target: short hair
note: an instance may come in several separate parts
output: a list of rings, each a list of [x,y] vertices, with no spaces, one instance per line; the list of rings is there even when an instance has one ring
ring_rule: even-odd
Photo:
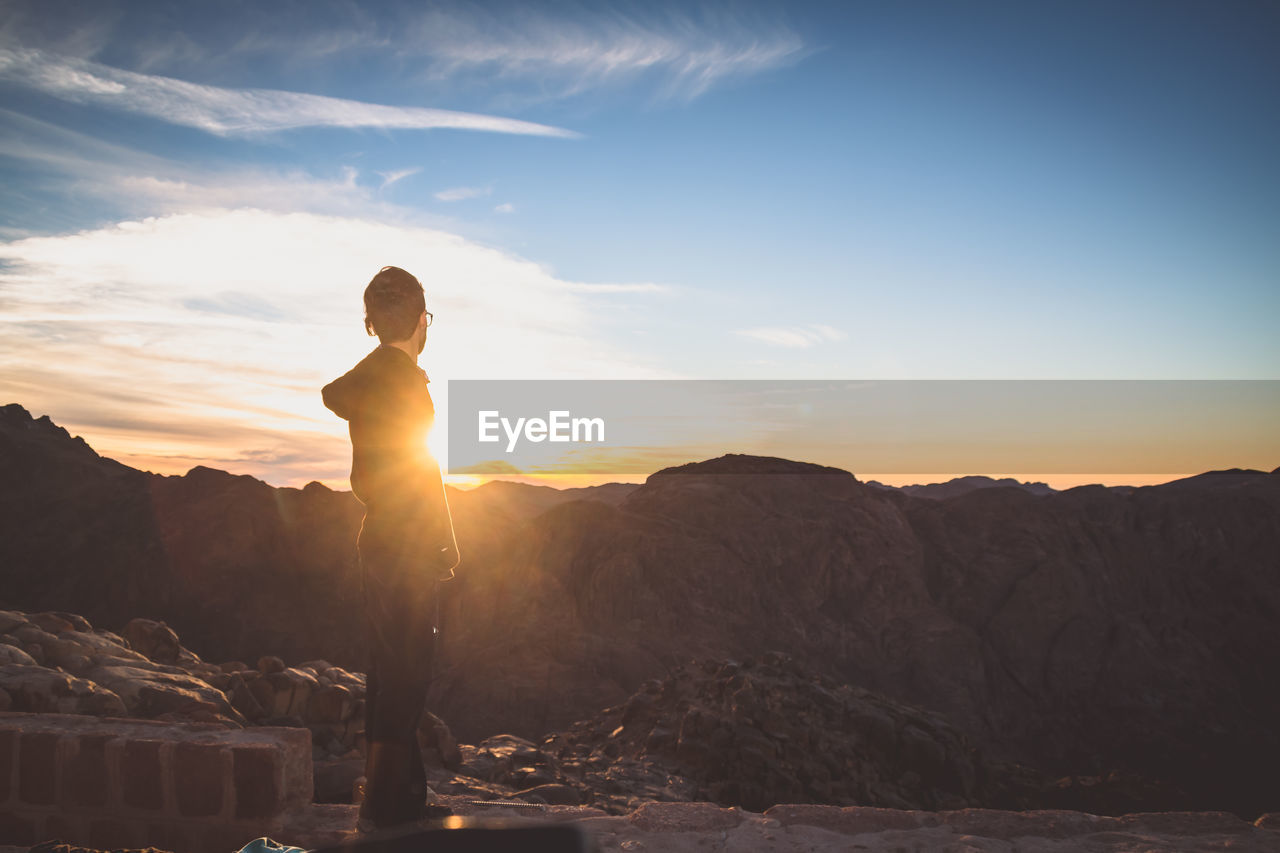
[[[364,291],[365,323],[366,331],[377,336],[382,343],[403,341],[412,335],[425,308],[425,296],[423,287],[416,277],[404,270],[394,266],[384,266],[372,279]]]

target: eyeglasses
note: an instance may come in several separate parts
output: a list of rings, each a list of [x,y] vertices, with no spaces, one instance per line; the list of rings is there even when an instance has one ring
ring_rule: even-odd
[[[433,320],[433,316],[432,312],[424,311],[426,318],[426,326],[428,327],[432,324]]]

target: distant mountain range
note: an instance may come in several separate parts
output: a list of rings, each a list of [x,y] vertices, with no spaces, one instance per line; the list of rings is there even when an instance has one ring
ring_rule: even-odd
[[[868,481],[866,485],[883,489],[894,489],[913,496],[932,499],[946,499],[966,494],[977,489],[1001,487],[1009,487],[1021,489],[1031,494],[1040,495],[1054,494],[1056,490],[1042,482],[1023,482],[1010,478],[995,479],[985,476],[963,476],[946,482],[923,485],[911,485],[896,487],[880,483],[874,480]]]
[[[430,705],[469,743],[503,730],[533,738],[590,717],[693,658],[743,658],[781,651],[823,675],[938,713],[996,758],[1028,764],[1054,774],[1133,774],[1185,792],[1198,807],[1256,814],[1280,801],[1280,565],[1280,473],[1233,470],[1125,491],[1090,485],[1058,492],[981,486],[954,495],[876,488],[839,469],[780,459],[731,455],[659,471],[641,485],[563,491],[504,482],[450,493],[464,561],[446,588],[439,662]],[[0,408],[0,607],[73,610],[108,628],[139,615],[168,621],[206,659],[254,659],[266,652],[360,669],[364,663],[358,568],[353,547],[362,509],[351,495],[314,484],[292,490],[202,467],[177,478],[148,474],[104,458],[48,420],[14,405]]]

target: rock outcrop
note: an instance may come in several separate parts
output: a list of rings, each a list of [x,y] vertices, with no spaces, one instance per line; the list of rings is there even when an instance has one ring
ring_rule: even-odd
[[[564,771],[583,780],[587,787],[607,792],[603,801],[612,812],[634,809],[642,800],[703,800],[760,812],[777,803],[855,804],[918,809],[1025,806],[1033,803],[1039,790],[1025,782],[1036,776],[1026,769],[991,765],[965,736],[941,716],[814,673],[786,655],[774,652],[741,661],[701,660],[679,667],[665,679],[648,682],[625,702],[546,740],[542,748],[557,755]],[[663,781],[660,788],[648,784],[654,778]]]
[[[165,623],[142,618],[131,619],[119,634],[92,626],[85,617],[65,612],[26,613],[0,610],[0,710],[217,723],[234,728],[256,725],[289,725],[311,730],[315,759],[355,758],[362,747],[365,676],[315,659],[289,668],[277,657],[263,657],[255,669],[237,660],[213,666],[182,645],[177,634]],[[458,749],[447,726],[436,716],[426,715],[420,740],[428,758],[443,766],[461,766]]]
[[[1028,765],[1052,776],[1148,780],[1177,801],[1184,791],[1198,807],[1230,809],[1255,816],[1280,802],[1280,735],[1271,723],[1280,711],[1280,574],[1280,475],[1236,473],[1123,492],[1087,486],[1044,497],[996,487],[937,502],[868,488],[846,473],[795,463],[727,457],[654,475],[617,507],[581,502],[562,505],[531,521],[492,564],[469,565],[454,593],[469,609],[448,638],[455,667],[442,673],[442,695],[455,697],[445,713],[469,722],[458,734],[502,730],[524,734],[566,727],[585,707],[617,705],[641,684],[692,657],[749,657],[780,649],[833,678],[942,714],[993,758]]]

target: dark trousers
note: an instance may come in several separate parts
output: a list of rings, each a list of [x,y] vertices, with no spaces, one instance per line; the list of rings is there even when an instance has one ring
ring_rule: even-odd
[[[417,750],[416,732],[424,712],[434,654],[438,585],[421,564],[419,555],[405,554],[399,544],[407,539],[392,525],[389,530],[378,519],[367,517],[360,533],[359,548],[365,603],[366,630],[369,649],[366,690],[366,741],[395,741]],[[421,769],[420,760],[413,763]]]

